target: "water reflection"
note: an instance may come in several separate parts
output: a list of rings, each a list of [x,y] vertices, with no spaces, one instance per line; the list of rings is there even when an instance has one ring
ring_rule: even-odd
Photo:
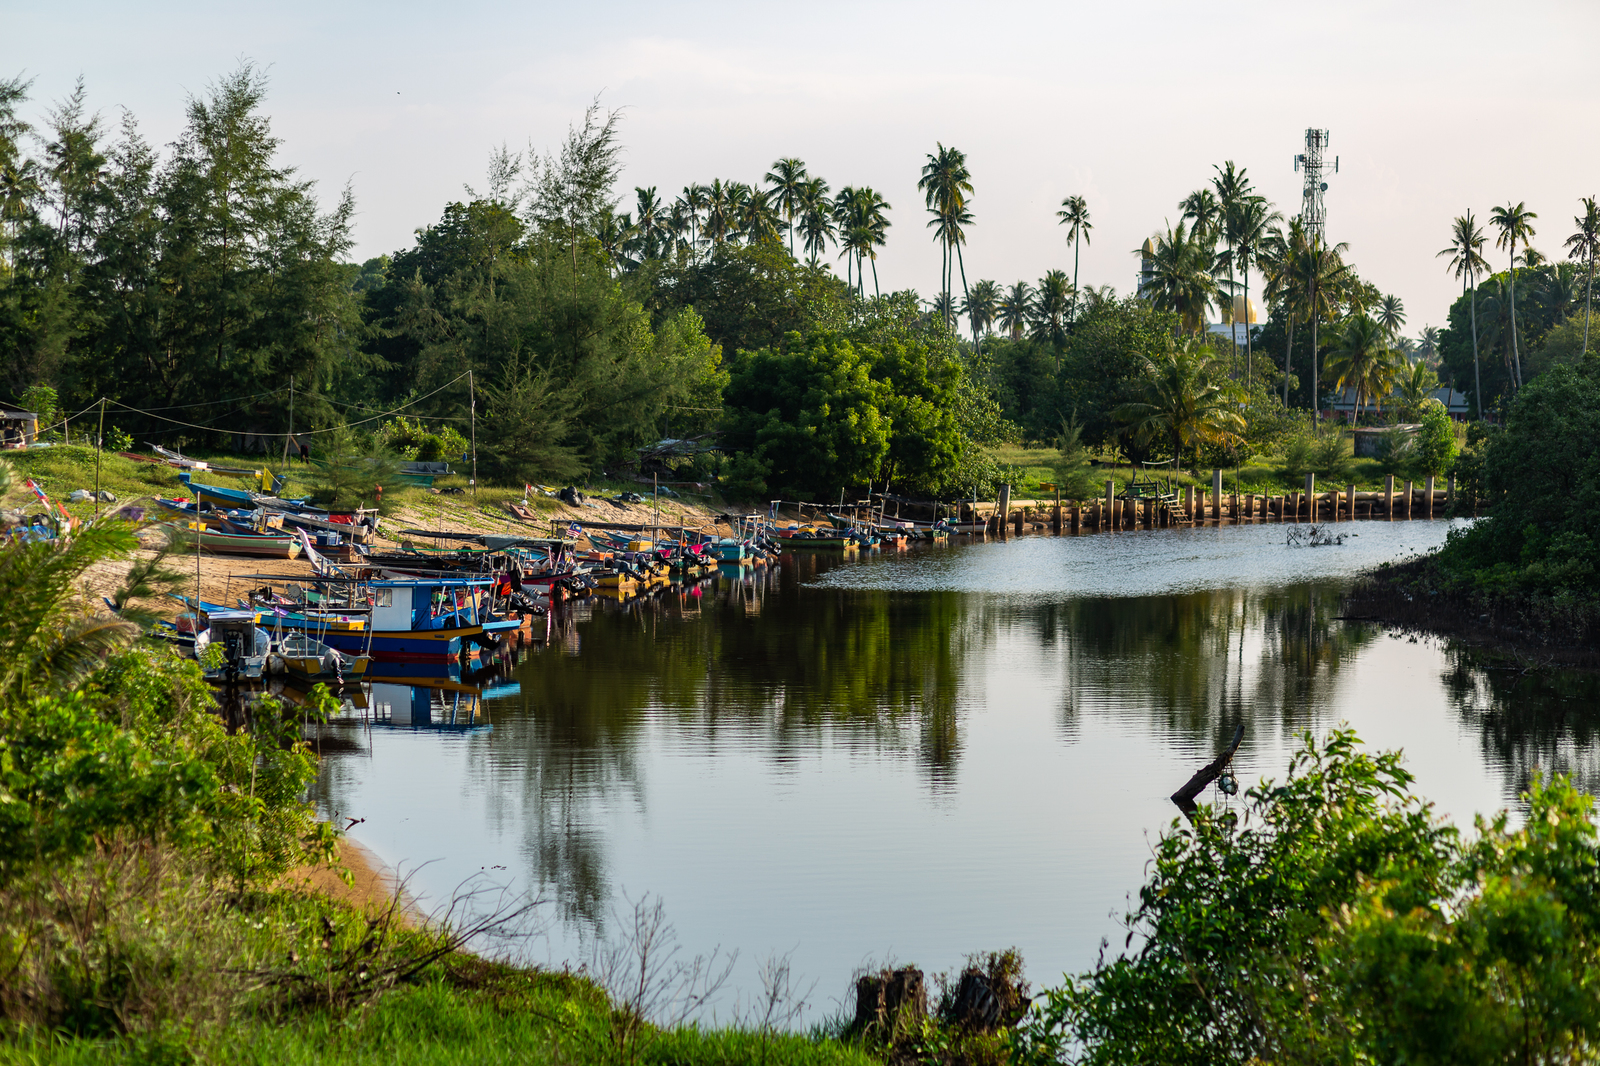
[[[1530,785],[1534,772],[1570,774],[1579,787],[1592,793],[1600,790],[1600,718],[1594,711],[1600,699],[1600,676],[1587,672],[1560,670],[1451,644],[1445,648],[1446,669],[1441,674],[1442,686],[1464,722],[1477,731],[1484,755],[1504,771],[1505,801],[1510,803]]]
[[[343,724],[351,746],[326,761],[319,797],[325,808],[370,817],[362,836],[390,861],[443,860],[422,875],[440,896],[463,875],[503,863],[560,904],[567,938],[593,931],[622,889],[665,893],[686,944],[783,951],[802,943],[797,964],[810,975],[840,980],[866,953],[890,949],[942,968],[974,949],[1018,943],[1045,975],[1085,966],[1148,857],[1146,839],[1176,815],[1165,797],[1244,724],[1243,775],[1280,774],[1298,732],[1350,721],[1373,745],[1406,747],[1425,792],[1463,816],[1524,785],[1534,764],[1576,771],[1587,787],[1600,785],[1586,703],[1595,693],[1570,675],[1514,675],[1437,645],[1394,640],[1377,627],[1338,618],[1345,580],[1374,558],[1427,543],[1429,529],[1362,523],[1361,553],[1316,556],[1316,578],[1272,585],[1237,581],[1262,556],[1272,573],[1289,569],[1278,534],[1176,541],[1074,538],[929,550],[848,562],[817,555],[788,557],[779,571],[727,572],[708,585],[624,603],[597,601],[559,610],[538,641],[425,692],[378,691]],[[1064,593],[1064,576],[1089,574],[1099,552],[1115,549],[1139,565]],[[975,588],[1008,559],[1037,578],[1031,585],[1010,571],[1002,592]],[[572,955],[570,938],[551,949],[557,961]],[[1188,569],[1215,572],[1213,588]]]
[[[1019,609],[1037,635],[1042,650],[1058,652],[1061,662],[1061,725],[1068,738],[1075,733],[1080,715],[1109,710],[1126,715],[1133,707],[1169,732],[1201,745],[1226,743],[1238,725],[1288,735],[1306,729],[1315,722],[1314,706],[1330,697],[1341,666],[1372,639],[1376,628],[1339,621],[1340,587],[1322,582],[1269,590],[1217,590],[1159,597],[1093,598]]]

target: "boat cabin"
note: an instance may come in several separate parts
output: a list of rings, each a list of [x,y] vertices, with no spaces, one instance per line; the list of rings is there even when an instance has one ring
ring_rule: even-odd
[[[433,581],[375,581],[371,583],[371,626],[374,631],[386,632],[426,631],[480,625],[480,597],[494,582],[487,580],[454,579]]]

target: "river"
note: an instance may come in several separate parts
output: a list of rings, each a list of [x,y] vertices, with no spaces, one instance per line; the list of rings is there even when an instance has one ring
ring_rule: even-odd
[[[1339,618],[1341,594],[1358,571],[1441,544],[1449,522],[1356,522],[1343,545],[1292,549],[1280,524],[954,543],[848,559],[800,553],[778,567],[631,604],[578,604],[554,618],[549,645],[530,647],[478,701],[479,684],[432,691],[382,684],[327,731],[336,741],[317,789],[324,813],[362,819],[355,837],[410,876],[413,891],[435,906],[474,874],[544,896],[548,931],[531,946],[535,962],[578,964],[633,899],[660,898],[686,953],[739,949],[730,995],[757,990],[757,961],[783,952],[815,988],[813,1016],[838,1009],[856,968],[893,960],[935,971],[957,968],[967,952],[1017,946],[1036,984],[1091,967],[1102,942],[1122,943],[1118,919],[1141,882],[1153,839],[1178,815],[1167,797],[1244,725],[1237,766],[1242,787],[1282,773],[1300,734],[1349,724],[1370,747],[1403,749],[1418,790],[1458,823],[1514,803],[1536,765],[1575,772],[1587,788],[1599,783],[1591,674],[1509,669],[1465,648]]]

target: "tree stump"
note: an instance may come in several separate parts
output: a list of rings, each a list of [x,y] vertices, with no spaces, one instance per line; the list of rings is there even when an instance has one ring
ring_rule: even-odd
[[[856,1011],[853,1028],[860,1033],[872,1026],[887,1032],[894,1032],[905,1023],[917,1023],[927,1016],[927,998],[923,972],[913,967],[905,967],[898,970],[886,970],[858,978]]]

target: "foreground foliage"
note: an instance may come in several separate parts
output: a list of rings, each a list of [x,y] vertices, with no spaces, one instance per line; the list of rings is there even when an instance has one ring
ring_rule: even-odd
[[[1241,810],[1202,808],[1191,825],[1175,826],[1156,846],[1151,874],[1127,920],[1125,950],[1048,994],[1017,1043],[1020,1057],[1028,1062],[1145,1063],[1329,1062],[1508,1063],[1585,1061],[1600,1026],[1600,863],[1592,800],[1563,779],[1534,783],[1520,829],[1503,812],[1466,839],[1413,793],[1398,753],[1367,754],[1348,731],[1335,731],[1320,745],[1308,738],[1282,782],[1265,780],[1247,793]]]

